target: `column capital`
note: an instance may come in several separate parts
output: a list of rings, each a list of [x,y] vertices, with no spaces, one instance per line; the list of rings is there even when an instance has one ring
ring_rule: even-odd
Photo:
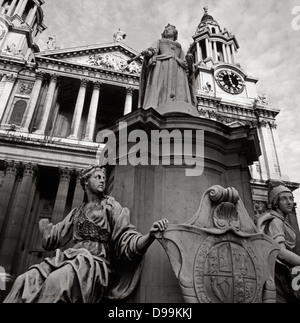
[[[87,86],[89,82],[89,80],[83,78],[81,79],[80,80],[80,87],[87,87]]]
[[[277,129],[277,125],[275,121],[271,121],[273,122],[269,122],[270,128],[273,129]]]
[[[17,176],[17,175],[21,169],[21,162],[17,162],[13,160],[10,161],[6,160],[4,162],[5,170],[6,174],[11,174]]]
[[[97,90],[101,90],[101,88],[103,84],[102,82],[97,81],[95,82],[94,83],[94,90],[97,89]]]
[[[132,87],[126,87],[126,94],[129,95],[133,95],[133,93],[135,89]]]
[[[258,128],[266,128],[268,126],[268,122],[266,120],[262,119],[260,120],[258,120]]]
[[[59,79],[59,75],[57,74],[50,74],[50,82],[54,82],[57,83]]]
[[[16,75],[10,74],[11,75],[7,74],[6,75],[6,81],[14,83],[16,81],[17,77]]]
[[[59,167],[58,172],[59,172],[60,180],[61,181],[68,181],[68,183],[71,179],[72,173],[72,169],[70,169],[66,167]]]
[[[22,163],[23,177],[26,176],[34,178],[34,177],[38,176],[38,166],[37,164],[27,163]]]
[[[45,72],[39,71],[36,73],[36,79],[42,80],[43,81],[45,77]]]

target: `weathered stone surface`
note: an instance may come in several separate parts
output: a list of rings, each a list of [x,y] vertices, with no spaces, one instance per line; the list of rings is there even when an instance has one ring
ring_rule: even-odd
[[[280,247],[266,235],[260,233],[249,216],[236,190],[232,188],[225,189],[220,186],[213,186],[204,193],[198,210],[194,217],[185,223],[169,225],[168,229],[162,234],[156,235],[168,255],[173,271],[178,279],[184,300],[188,303],[250,303],[275,302],[276,298],[274,275],[275,262]]]

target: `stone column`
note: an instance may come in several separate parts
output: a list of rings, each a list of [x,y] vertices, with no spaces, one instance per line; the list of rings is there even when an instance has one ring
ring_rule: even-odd
[[[26,23],[30,25],[30,27],[33,22],[37,11],[38,6],[35,3],[33,9],[32,7],[26,19]]]
[[[82,78],[76,104],[73,118],[71,128],[71,133],[69,137],[71,139],[78,139],[78,132],[81,120],[83,108],[84,106],[86,92],[88,81]]]
[[[231,64],[232,62],[232,57],[230,49],[230,47],[231,46],[227,45],[225,46],[227,51],[227,55],[228,63]]]
[[[6,75],[4,88],[0,97],[0,123],[4,114],[6,106],[11,95],[16,79],[16,77],[12,75],[10,76]]]
[[[222,46],[222,50],[224,59],[224,62],[228,63],[228,61],[226,49],[226,46],[223,42]]]
[[[202,59],[202,55],[201,48],[199,42],[196,43],[197,53],[197,57],[199,63]]]
[[[70,181],[72,173],[72,171],[66,167],[67,168],[59,168],[60,181],[56,197],[56,199],[52,215],[52,223],[55,224],[63,220],[64,216],[64,213],[66,205],[69,188]]]
[[[1,193],[0,200],[0,235],[3,228],[4,221],[11,198],[17,175],[20,169],[20,164],[19,162],[11,161],[5,161],[5,167],[6,169],[4,181]]]
[[[49,86],[45,102],[44,109],[43,107],[42,119],[35,133],[38,134],[44,135],[48,121],[52,106],[55,92],[58,80],[58,76],[54,74],[55,75],[51,75],[50,85]]]
[[[37,173],[37,166],[30,163],[24,165],[23,172],[23,177],[18,190],[18,194],[16,197],[16,202],[12,211],[9,217],[7,228],[5,231],[4,238],[0,253],[1,264],[6,270],[11,275],[13,268],[13,263],[15,255],[17,251],[17,247],[19,238],[23,227],[27,209],[32,187],[35,177]]]
[[[217,58],[217,52],[216,43],[214,40],[212,43],[213,55],[214,62],[215,61],[219,60]]]
[[[17,0],[13,0],[8,10],[7,14],[8,16],[12,15],[16,6],[16,4]]]
[[[83,203],[84,199],[84,195],[85,193],[80,183],[81,170],[76,170],[75,169],[74,174],[76,177],[76,185],[75,189],[74,194],[72,205],[72,210],[76,207],[78,207]]]
[[[124,115],[126,115],[132,112],[132,99],[134,88],[130,87],[127,87],[126,90],[126,98],[125,102]]]
[[[86,132],[84,140],[87,141],[93,141],[94,131],[95,131],[96,119],[97,112],[99,100],[101,85],[101,83],[95,81],[94,86],[93,93],[89,110],[89,113],[87,123]]]
[[[209,41],[208,38],[205,38],[206,55],[208,59],[209,56],[210,57],[209,45]]]
[[[41,90],[44,77],[44,73],[39,72],[36,76],[36,81],[34,85],[30,100],[28,106],[28,107],[25,112],[22,122],[20,131],[28,133],[29,131],[30,124],[32,120],[36,106]]]
[[[232,53],[232,60],[233,64],[236,64],[237,62],[236,57],[236,53],[234,44],[231,45]]]
[[[19,15],[21,18],[23,14],[26,6],[28,2],[28,0],[20,0],[20,1],[18,5],[15,13]]]

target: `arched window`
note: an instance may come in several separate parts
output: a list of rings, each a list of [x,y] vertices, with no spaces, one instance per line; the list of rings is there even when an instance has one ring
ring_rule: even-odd
[[[212,33],[215,34],[216,32],[216,30],[213,26],[212,28]]]
[[[19,126],[21,125],[24,114],[27,106],[27,102],[24,100],[17,100],[15,104],[11,115],[10,117],[9,124],[13,124]]]

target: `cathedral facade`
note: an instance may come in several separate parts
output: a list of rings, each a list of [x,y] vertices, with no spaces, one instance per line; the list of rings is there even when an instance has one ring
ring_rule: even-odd
[[[84,193],[79,183],[80,173],[83,168],[97,162],[97,154],[102,146],[97,139],[98,132],[113,125],[124,117],[138,110],[139,79],[142,62],[141,57],[128,64],[128,60],[137,56],[138,52],[128,46],[120,32],[115,34],[112,42],[67,49],[56,46],[55,37],[49,37],[47,50],[41,51],[38,45],[40,35],[46,29],[42,7],[44,0],[0,0],[0,212],[0,264],[12,278],[24,272],[29,266],[42,261],[46,254],[42,247],[38,229],[38,221],[44,217],[55,223],[61,220],[75,207],[84,201]],[[195,32],[189,52],[193,55],[196,69],[196,102],[199,118],[215,121],[230,128],[245,126],[258,131],[260,156],[249,168],[252,195],[251,208],[247,210],[254,218],[267,209],[267,182],[272,179],[282,180],[294,191],[300,184],[288,181],[277,148],[278,136],[276,128],[276,118],[280,111],[270,105],[265,96],[259,96],[256,87],[258,79],[248,75],[239,63],[238,56],[239,45],[235,36],[220,27],[217,21],[206,10]],[[291,215],[290,221],[293,226],[298,227],[296,217]],[[114,184],[110,180],[109,189]]]

